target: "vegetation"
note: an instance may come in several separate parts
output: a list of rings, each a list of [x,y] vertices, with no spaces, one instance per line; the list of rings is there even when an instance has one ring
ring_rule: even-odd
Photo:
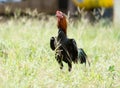
[[[91,63],[90,67],[83,64],[73,64],[73,68],[71,72],[68,72],[67,66],[68,65],[64,64],[64,69],[60,70],[57,62],[54,57],[54,53],[50,48],[49,44],[51,36],[55,36],[57,35],[57,31],[56,20],[54,17],[47,17],[49,18],[44,17],[43,16],[41,20],[30,18],[32,19],[29,19],[25,17],[21,18],[19,18],[19,20],[16,18],[12,18],[9,20],[0,23],[0,88],[120,88],[120,31],[120,27],[115,27],[111,24],[108,25],[106,21],[99,21],[101,22],[94,24],[96,25],[90,25],[86,23],[84,22],[86,21],[78,22],[80,21],[74,22],[72,22],[68,24],[68,36],[75,39],[77,43],[78,47],[84,48],[85,52],[86,52]]]

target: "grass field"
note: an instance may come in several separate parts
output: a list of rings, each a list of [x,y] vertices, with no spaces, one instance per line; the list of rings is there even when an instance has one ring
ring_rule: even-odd
[[[56,36],[57,34],[56,19],[53,17],[49,17],[49,19],[44,18],[40,20],[34,19],[28,19],[25,17],[21,18],[19,18],[19,20],[12,18],[4,22],[0,22],[0,88],[120,88],[120,27],[119,25],[115,27],[111,24],[108,25],[105,21],[101,21],[93,26],[88,24],[84,22],[80,22],[78,21],[74,23],[72,22],[68,24],[68,36],[69,38],[73,38],[76,40],[78,47],[80,47],[84,49],[87,54],[89,59],[91,63],[90,67],[83,64],[73,64],[72,72],[68,72],[68,69],[67,64],[64,64],[64,67],[62,71],[59,68],[59,66],[57,62],[54,57],[54,51],[51,50],[49,45],[50,39],[52,36]]]

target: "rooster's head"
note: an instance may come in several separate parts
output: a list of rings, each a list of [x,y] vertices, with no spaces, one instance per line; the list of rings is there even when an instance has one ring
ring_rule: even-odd
[[[57,27],[58,25],[58,29],[63,30],[66,35],[67,35],[67,23],[66,18],[64,13],[60,11],[56,11],[56,16],[58,20],[57,19],[58,22]]]

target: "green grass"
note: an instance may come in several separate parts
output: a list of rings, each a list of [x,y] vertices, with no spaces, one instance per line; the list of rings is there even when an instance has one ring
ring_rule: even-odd
[[[64,69],[61,71],[57,62],[54,57],[54,53],[50,48],[49,44],[51,36],[56,36],[57,34],[56,19],[53,17],[49,17],[49,18],[46,22],[46,18],[41,19],[43,20],[32,19],[28,19],[24,17],[23,18],[19,18],[19,20],[15,19],[11,19],[7,21],[0,23],[0,88],[120,88],[120,26],[116,27],[114,27],[111,23],[110,25],[106,25],[105,21],[102,21],[92,26],[83,22],[78,22],[72,23],[72,22],[68,24],[68,36],[69,38],[73,38],[76,40],[78,47],[80,47],[84,49],[87,54],[89,59],[91,63],[91,64],[90,68],[87,64],[86,68],[85,65],[79,64],[73,64],[72,72],[68,72],[68,69],[67,64],[64,64]]]

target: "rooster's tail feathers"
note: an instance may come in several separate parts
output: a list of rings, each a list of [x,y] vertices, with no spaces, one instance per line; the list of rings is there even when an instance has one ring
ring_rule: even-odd
[[[88,63],[90,67],[90,63],[88,59],[86,54],[82,48],[79,48],[78,51],[78,58],[81,64],[85,63],[86,66],[86,60],[88,60]]]

